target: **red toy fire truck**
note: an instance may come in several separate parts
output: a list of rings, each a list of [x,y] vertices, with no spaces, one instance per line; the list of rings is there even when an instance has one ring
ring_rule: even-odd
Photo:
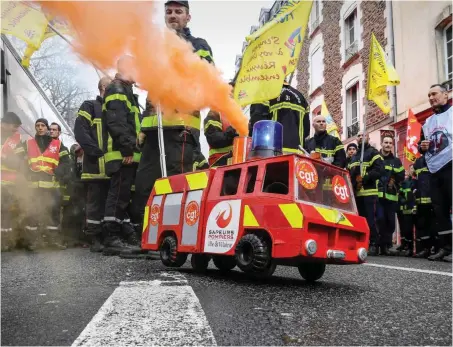
[[[163,264],[170,267],[181,267],[191,253],[191,266],[198,271],[206,270],[211,259],[220,271],[228,271],[237,266],[244,272],[260,276],[271,276],[277,265],[296,266],[304,280],[317,281],[324,273],[326,264],[356,264],[366,261],[369,238],[369,230],[366,220],[358,215],[348,172],[320,160],[315,160],[299,154],[268,156],[258,153],[269,150],[252,144],[250,160],[218,168],[173,176],[157,180],[146,206],[142,244],[142,249],[159,251]]]

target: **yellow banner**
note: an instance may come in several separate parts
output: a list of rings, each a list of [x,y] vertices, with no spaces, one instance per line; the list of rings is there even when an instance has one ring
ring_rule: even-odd
[[[367,99],[375,102],[378,107],[386,114],[390,113],[391,107],[387,92],[387,86],[397,86],[400,82],[399,77],[393,65],[387,60],[385,52],[377,40],[374,34],[372,32],[369,62],[369,67],[367,91]]]
[[[21,2],[13,1],[2,1],[1,6],[1,33],[14,36],[24,41],[33,47],[39,47],[45,33],[48,21],[44,14],[38,10],[30,7]]]
[[[300,53],[312,5],[312,0],[303,0],[301,1],[291,1],[282,7],[276,17],[269,22],[256,32],[246,38],[249,44],[244,53],[240,70],[237,77],[233,96],[242,107],[254,103],[267,101],[280,95],[283,84],[284,78],[295,70]]]
[[[325,101],[322,102],[321,111],[321,115],[325,117],[326,121],[326,129],[327,133],[331,135],[336,137],[341,140],[338,132],[338,128],[330,113],[329,112],[325,103]]]

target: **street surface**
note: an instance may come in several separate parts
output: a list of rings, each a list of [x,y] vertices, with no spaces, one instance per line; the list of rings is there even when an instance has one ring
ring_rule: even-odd
[[[70,249],[63,251],[47,251],[39,253],[12,252],[2,254],[1,345],[73,345],[77,346],[132,345],[452,345],[452,264],[424,260],[390,257],[371,257],[367,265],[341,266],[328,266],[325,275],[318,283],[308,284],[301,278],[296,268],[279,266],[272,278],[264,280],[250,279],[236,268],[229,275],[222,275],[213,267],[204,275],[194,273],[190,267],[190,257],[182,269],[166,269],[159,260],[125,259],[90,253],[87,249]]]

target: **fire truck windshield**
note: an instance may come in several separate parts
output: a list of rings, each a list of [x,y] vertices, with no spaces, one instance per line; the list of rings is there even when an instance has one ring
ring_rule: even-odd
[[[295,161],[296,191],[298,200],[341,210],[352,213],[357,213],[352,187],[349,176],[345,171],[339,169],[329,165],[324,165],[306,158],[296,157]]]

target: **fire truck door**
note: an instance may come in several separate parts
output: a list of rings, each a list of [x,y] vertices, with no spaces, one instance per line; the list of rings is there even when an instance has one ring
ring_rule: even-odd
[[[158,195],[153,197],[153,199],[149,212],[149,224],[148,243],[151,244],[155,244],[157,241],[158,228],[159,224],[158,225],[159,220],[160,212],[161,211],[162,195]]]
[[[184,218],[182,236],[181,245],[196,245],[197,241],[198,230],[200,215],[201,197],[202,199],[203,190],[196,190],[188,192],[184,212]]]
[[[175,193],[173,194],[167,194],[164,204],[163,217],[162,221],[162,225],[180,225],[181,205],[182,201],[183,193]]]

